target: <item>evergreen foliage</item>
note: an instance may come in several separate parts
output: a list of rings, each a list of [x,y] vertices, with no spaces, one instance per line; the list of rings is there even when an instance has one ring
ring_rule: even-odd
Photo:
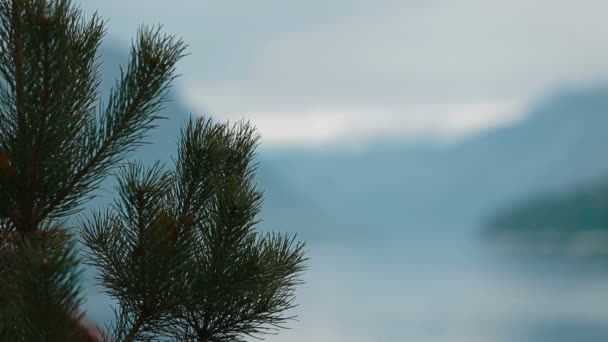
[[[264,197],[254,182],[257,133],[251,125],[242,122],[232,125],[201,118],[191,120],[183,130],[173,170],[157,163],[148,167],[136,162],[124,163],[129,153],[143,142],[147,131],[154,128],[175,75],[175,65],[184,54],[185,43],[154,28],[142,27],[132,45],[129,63],[122,71],[103,106],[98,97],[100,63],[96,53],[105,31],[103,21],[96,15],[88,18],[68,0],[0,0],[0,341],[147,341],[163,339],[182,341],[242,341],[247,336],[259,336],[285,326],[285,310],[293,308],[294,291],[305,265],[304,245],[288,235],[259,233],[257,218]],[[94,335],[82,329],[80,305],[85,298],[81,285],[79,252],[67,220],[81,208],[101,182],[115,167],[119,167],[117,197],[112,205],[81,220],[81,241],[86,247],[83,261],[99,269],[98,281],[117,302],[116,319],[108,331]]]

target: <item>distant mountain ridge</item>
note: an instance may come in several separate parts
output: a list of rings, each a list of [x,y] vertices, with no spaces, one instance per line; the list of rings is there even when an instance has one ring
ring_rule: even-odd
[[[482,220],[489,214],[535,195],[571,187],[599,179],[608,174],[608,157],[603,157],[603,148],[608,142],[605,130],[608,125],[608,86],[559,92],[535,106],[523,122],[487,131],[451,146],[429,146],[407,143],[374,144],[360,153],[347,153],[338,150],[273,152],[260,151],[258,179],[266,194],[262,226],[268,229],[298,232],[305,238],[336,238],[345,236],[398,236],[418,234],[423,230],[447,233],[455,227],[477,228]],[[151,132],[148,141],[154,144],[142,146],[132,156],[147,162],[161,160],[170,166],[181,126],[191,113],[181,104],[173,100],[161,114],[172,119],[159,121],[159,127]],[[127,54],[117,54],[115,49],[106,48],[102,51],[104,88],[109,88]]]
[[[263,163],[273,168],[285,176],[296,192],[309,199],[328,212],[382,234],[397,235],[401,232],[411,233],[414,227],[435,227],[451,229],[455,226],[477,226],[486,215],[537,194],[563,189],[602,178],[608,172],[608,157],[604,156],[603,147],[608,141],[608,136],[605,132],[608,125],[608,88],[601,87],[559,93],[533,108],[525,121],[517,124],[488,131],[455,145],[446,147],[374,146],[359,154],[345,154],[334,151],[314,154],[308,153],[283,153],[264,158]]]

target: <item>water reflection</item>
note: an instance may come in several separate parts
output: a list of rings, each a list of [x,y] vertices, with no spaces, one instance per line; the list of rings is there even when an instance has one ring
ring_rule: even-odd
[[[297,300],[301,305],[293,311],[299,316],[299,321],[290,323],[291,329],[266,339],[271,342],[279,341],[302,342],[306,341],[333,342],[337,341],[370,342],[388,341],[453,342],[559,342],[608,341],[608,270],[602,260],[590,260],[524,253],[520,249],[496,248],[482,243],[471,233],[470,240],[438,241],[429,233],[428,239],[381,241],[352,241],[339,244],[325,244],[313,241],[310,245],[310,268],[306,274],[306,284],[300,288]],[[89,311],[95,321],[108,323],[112,316],[105,296],[97,295],[88,300]]]
[[[313,245],[311,250],[312,264],[307,276],[308,284],[302,288],[299,298],[301,305],[296,311],[300,316],[300,322],[292,324],[292,329],[267,341],[420,341],[427,342],[442,341],[485,342],[498,341],[605,341],[608,337],[608,273],[592,267],[578,267],[576,262],[566,263],[537,259],[530,255],[511,259],[488,251],[472,238],[468,243],[442,244],[401,241],[383,242],[381,246],[369,242],[344,245]]]

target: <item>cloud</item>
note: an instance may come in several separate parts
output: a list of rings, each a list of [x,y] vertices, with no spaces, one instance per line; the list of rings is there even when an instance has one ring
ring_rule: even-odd
[[[103,14],[111,18],[110,25],[131,35],[138,22],[163,22],[170,32],[180,32],[190,45],[191,55],[180,64],[182,97],[199,111],[222,117],[248,117],[265,127],[264,142],[270,144],[302,144],[314,146],[385,137],[410,138],[424,135],[448,139],[519,119],[520,112],[504,113],[506,107],[519,109],[528,101],[565,85],[593,82],[608,78],[608,24],[603,15],[608,11],[608,2],[601,0],[511,0],[347,1],[343,0],[295,2],[270,0],[247,2],[234,0],[204,2],[188,0],[177,5],[157,0],[146,0],[145,16],[132,9],[144,6],[143,0],[123,1],[110,0],[103,4]],[[86,0],[91,9],[102,4]]]
[[[522,103],[504,101],[464,103],[433,103],[413,105],[404,104],[391,107],[375,106],[354,107],[347,103],[339,104],[321,105],[317,108],[304,106],[290,106],[287,102],[280,106],[260,104],[249,109],[245,106],[240,107],[239,103],[256,102],[255,96],[238,96],[239,102],[235,104],[230,93],[213,88],[203,88],[192,85],[183,91],[189,103],[196,108],[234,108],[226,113],[213,110],[207,111],[203,109],[200,113],[207,115],[211,114],[217,119],[234,121],[245,119],[253,122],[262,135],[262,142],[265,147],[276,148],[290,148],[297,147],[316,148],[337,147],[360,148],[373,141],[385,137],[400,137],[404,139],[431,138],[445,142],[451,142],[479,131],[519,121],[523,118]]]

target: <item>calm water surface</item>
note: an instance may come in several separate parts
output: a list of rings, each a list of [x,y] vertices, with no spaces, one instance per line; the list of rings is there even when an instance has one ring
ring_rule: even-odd
[[[430,231],[412,238],[388,238],[383,241],[345,240],[339,243],[324,243],[320,241],[309,241],[310,269],[303,275],[307,283],[299,289],[297,301],[300,305],[293,311],[300,317],[289,325],[291,329],[265,339],[271,342],[285,341],[294,342],[316,341],[385,342],[415,341],[420,342],[501,342],[505,341],[542,342],[608,341],[608,265],[578,260],[531,257],[518,254],[515,250],[505,253],[481,240],[473,231],[451,238],[439,238],[439,233]],[[90,316],[97,321],[107,321],[112,317],[106,298],[98,294],[88,301]]]

